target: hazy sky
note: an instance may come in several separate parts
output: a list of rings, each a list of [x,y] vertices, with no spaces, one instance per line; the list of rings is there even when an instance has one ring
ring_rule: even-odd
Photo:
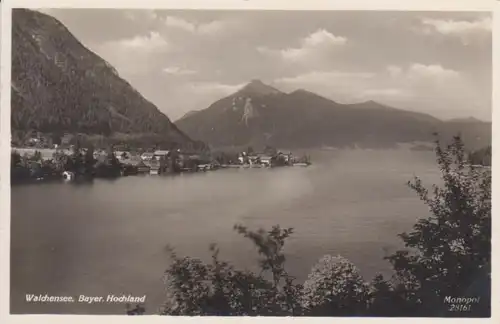
[[[491,120],[491,15],[486,13],[341,11],[305,12],[267,11],[209,11],[69,9],[42,10],[62,21],[82,43],[115,66],[118,72],[174,121],[190,110],[204,109],[213,102],[237,90],[252,79],[259,79],[284,91],[303,88],[343,103],[374,100],[401,108],[429,113],[441,118],[470,117]]]

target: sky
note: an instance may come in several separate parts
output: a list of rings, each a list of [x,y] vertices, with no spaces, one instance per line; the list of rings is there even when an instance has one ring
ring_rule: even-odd
[[[146,98],[174,121],[190,111],[205,109],[213,102],[238,90],[253,79],[258,79],[283,91],[288,92],[302,88],[341,103],[351,103],[373,100],[398,108],[427,113],[442,119],[473,117],[484,120],[491,120],[492,63],[491,14],[480,12],[329,11],[275,11],[96,9],[43,9],[42,11],[60,20],[83,44],[113,65],[122,77],[128,81]]]

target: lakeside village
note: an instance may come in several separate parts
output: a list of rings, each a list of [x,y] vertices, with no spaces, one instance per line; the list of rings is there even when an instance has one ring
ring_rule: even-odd
[[[291,152],[284,152],[268,147],[262,152],[254,152],[251,147],[245,152],[232,154],[228,153],[192,152],[179,149],[171,150],[122,150],[119,146],[111,147],[106,150],[81,147],[77,145],[71,145],[67,147],[56,147],[51,149],[35,147],[21,148],[11,148],[11,180],[12,184],[36,181],[61,179],[66,181],[81,180],[97,178],[115,178],[120,176],[173,174],[188,172],[203,172],[231,168],[268,168],[292,166],[307,166],[311,164],[309,155],[298,158],[293,156]]]

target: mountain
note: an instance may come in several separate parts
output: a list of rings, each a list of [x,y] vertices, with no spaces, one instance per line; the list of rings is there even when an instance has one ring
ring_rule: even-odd
[[[465,119],[456,119],[442,123],[445,125],[441,129],[442,136],[450,137],[459,133],[463,138],[467,148],[474,150],[478,150],[492,145],[492,123],[479,120],[475,118],[469,118]]]
[[[255,96],[278,95],[283,93],[272,87],[265,84],[261,81],[257,79],[254,79],[235,94],[240,95]]]
[[[194,111],[190,111],[188,112],[179,119],[179,120],[185,118],[186,118],[200,111],[196,110],[192,110]]]
[[[80,43],[63,24],[51,16],[35,11],[23,9],[14,9],[12,23],[12,81],[11,85],[12,103],[12,113],[11,120],[13,133],[22,133],[34,131],[53,134],[80,133],[91,135],[98,135],[111,138],[143,139],[164,145],[192,145],[193,141],[176,127],[156,106],[147,100],[126,81],[120,77],[116,70],[107,62]]]
[[[448,120],[448,123],[480,123],[484,122],[476,118],[471,116],[472,117],[462,118],[456,118]]]
[[[216,148],[253,146],[260,147],[268,145],[286,148],[339,147],[366,147],[375,148],[394,147],[397,143],[430,141],[435,138],[433,133],[437,132],[448,138],[462,131],[467,145],[473,148],[483,147],[491,142],[491,123],[465,121],[466,123],[446,122],[426,114],[397,109],[372,101],[353,104],[341,104],[303,89],[286,94],[255,79],[236,93],[217,101],[204,110],[192,112],[175,123],[178,127],[194,139],[202,139]]]
[[[490,146],[480,149],[471,153],[469,157],[471,160],[473,164],[488,166],[491,166],[492,160],[492,149],[491,144]]]

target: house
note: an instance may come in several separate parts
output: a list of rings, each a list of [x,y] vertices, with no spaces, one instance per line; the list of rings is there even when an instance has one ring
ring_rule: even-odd
[[[153,158],[150,162],[150,168],[149,166],[150,174],[153,175],[157,175],[161,173],[161,166],[160,161]]]
[[[202,156],[197,154],[193,154],[191,155],[183,155],[182,158],[188,160],[203,160]]]
[[[93,155],[94,159],[98,159],[100,156],[104,156],[105,154],[105,152],[101,150],[95,150],[93,153]]]
[[[137,156],[132,156],[132,157],[125,159],[121,160],[122,166],[122,170],[124,171],[124,175],[134,175],[142,173],[149,173],[150,171],[150,167],[142,160]]]
[[[64,134],[61,139],[61,145],[64,146],[69,146],[71,142],[72,138],[73,140],[73,135],[69,134]]]
[[[249,153],[248,158],[248,160],[252,163],[258,163],[259,158],[256,154],[252,154],[250,155]]]
[[[238,155],[238,161],[241,165],[242,164],[248,163],[248,157],[246,153],[247,152],[243,152]]]
[[[148,161],[150,165],[150,174],[159,174],[167,171],[169,158],[171,153],[171,151],[165,150],[158,150],[153,153],[153,155],[149,161]],[[145,159],[144,162],[146,162]]]
[[[179,157],[182,159],[188,159],[197,160],[201,159],[201,155],[195,152],[183,151],[178,151],[179,153]]]
[[[150,171],[150,167],[143,162],[145,161],[139,161],[135,166],[137,169],[138,173],[149,173]]]
[[[154,155],[154,153],[150,152],[146,152],[141,155],[141,159],[144,161],[148,161],[152,160],[152,159]]]
[[[131,155],[130,152],[126,151],[115,151],[114,154],[117,159],[121,161],[122,160],[124,160],[130,158]]]
[[[156,158],[158,161],[160,157],[165,157],[165,158],[170,156],[170,151],[168,150],[158,150],[153,153],[153,158]]]
[[[28,141],[28,145],[31,146],[35,146],[39,144],[40,143],[40,139],[38,138],[32,137],[34,138],[30,138]]]
[[[292,153],[288,151],[279,151],[278,153],[278,157],[279,156],[287,163],[292,162]]]
[[[259,159],[261,164],[264,165],[269,166],[271,165],[271,161],[272,157],[268,155],[262,154],[263,155],[259,155]]]

